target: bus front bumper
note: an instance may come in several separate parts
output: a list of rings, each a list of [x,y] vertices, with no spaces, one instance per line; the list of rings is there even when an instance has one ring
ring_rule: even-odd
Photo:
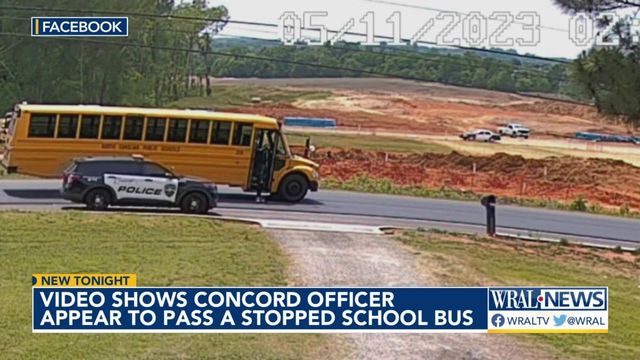
[[[309,190],[313,192],[316,192],[318,189],[319,185],[317,181],[311,181],[309,184]]]

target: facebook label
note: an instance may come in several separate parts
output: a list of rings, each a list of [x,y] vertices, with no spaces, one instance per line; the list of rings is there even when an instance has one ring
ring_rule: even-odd
[[[89,36],[112,37],[124,37],[128,36],[128,17],[31,17],[31,35],[36,37],[49,36],[63,37],[74,36]]]
[[[545,332],[570,333],[591,332],[596,333],[608,331],[608,289],[604,287],[582,288],[565,287],[559,288],[489,288],[488,311],[488,321],[489,332],[501,333],[526,332]]]

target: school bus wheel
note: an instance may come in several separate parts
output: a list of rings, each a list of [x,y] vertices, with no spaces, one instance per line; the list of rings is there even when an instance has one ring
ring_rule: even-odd
[[[298,202],[302,200],[305,196],[308,190],[309,186],[308,179],[303,175],[298,173],[294,173],[286,176],[283,180],[279,188],[278,194],[278,198],[290,202]]]
[[[86,195],[85,199],[85,203],[90,210],[106,210],[111,202],[111,196],[107,190],[103,189],[96,189],[91,191]]]

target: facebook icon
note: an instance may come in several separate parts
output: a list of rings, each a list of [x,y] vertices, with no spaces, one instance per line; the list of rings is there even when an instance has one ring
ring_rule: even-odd
[[[494,327],[500,327],[504,325],[505,321],[504,316],[500,314],[496,314],[492,316],[491,321]]]

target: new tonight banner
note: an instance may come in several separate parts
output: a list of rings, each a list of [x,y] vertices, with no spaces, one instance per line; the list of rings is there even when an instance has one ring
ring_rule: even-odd
[[[606,287],[592,288],[236,288],[148,287],[47,287],[33,286],[33,332],[277,332],[608,332],[608,292]]]

